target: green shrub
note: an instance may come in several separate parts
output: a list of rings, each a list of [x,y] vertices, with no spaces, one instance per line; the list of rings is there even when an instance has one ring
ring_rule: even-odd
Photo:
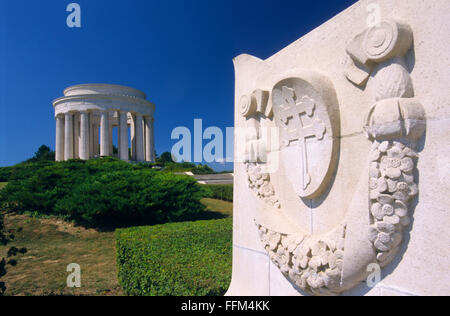
[[[204,197],[222,200],[226,201],[233,202],[233,184],[215,184],[211,185],[203,185],[202,186],[205,190],[205,195]]]
[[[195,168],[192,169],[192,173],[200,175],[209,174],[214,174],[216,173],[212,168],[207,165],[198,164]]]
[[[0,182],[8,182],[11,176],[12,170],[14,168],[10,167],[1,167],[0,170]]]
[[[206,208],[199,202],[203,195],[200,186],[196,184],[194,180],[189,177],[160,173],[150,170],[128,170],[123,171],[103,173],[93,178],[88,179],[76,187],[73,192],[57,202],[55,209],[57,214],[64,215],[78,222],[97,226],[103,224],[138,223],[162,223],[187,220],[194,218]]]
[[[120,229],[116,230],[116,241],[118,272],[119,281],[123,289],[128,295],[143,296],[220,296],[225,294],[231,279],[232,255],[232,218],[226,219],[194,222],[174,223],[162,225]]]
[[[25,164],[15,170],[14,175],[8,184],[0,193],[1,209],[21,213],[27,212],[36,213],[43,215],[55,215],[88,226],[116,225],[137,222],[150,224],[184,220],[190,220],[205,209],[200,200],[204,194],[202,188],[190,177],[158,172],[143,165],[132,165],[113,158],[104,158],[87,161],[74,160],[66,162],[42,162]]]

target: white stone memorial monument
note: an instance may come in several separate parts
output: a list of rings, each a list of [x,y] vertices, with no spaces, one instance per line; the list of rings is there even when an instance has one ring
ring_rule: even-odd
[[[131,161],[142,161],[155,162],[154,133],[154,116],[155,106],[147,100],[144,92],[129,87],[106,84],[82,84],[65,89],[64,97],[56,99],[53,103],[56,121],[56,161],[60,161],[79,158],[85,160],[102,156],[113,156],[113,128],[118,127],[118,156],[121,160],[130,161],[129,148],[131,142]]]
[[[450,92],[450,0],[372,0],[360,1],[326,23],[266,60],[242,54],[234,60],[236,74],[234,216],[233,257],[233,275],[228,295],[450,295]]]

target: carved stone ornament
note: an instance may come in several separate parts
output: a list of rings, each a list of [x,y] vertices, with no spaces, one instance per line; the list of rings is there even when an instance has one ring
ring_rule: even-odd
[[[403,240],[403,231],[410,223],[411,201],[419,194],[415,175],[418,157],[416,145],[425,133],[426,123],[425,112],[420,102],[414,98],[414,91],[411,77],[405,65],[404,57],[412,46],[412,30],[406,23],[390,20],[366,30],[355,37],[347,48],[349,64],[344,73],[350,81],[359,86],[367,85],[367,92],[373,95],[374,105],[367,104],[368,114],[363,128],[373,145],[368,153],[368,173],[355,194],[369,195],[369,203],[365,212],[370,220],[370,226],[359,226],[345,217],[340,224],[326,233],[318,234],[301,231],[296,232],[268,227],[275,222],[284,222],[289,226],[288,220],[280,215],[285,208],[284,201],[296,198],[306,202],[318,198],[326,198],[326,191],[332,184],[332,179],[337,167],[340,143],[340,127],[339,106],[332,82],[321,74],[313,72],[299,72],[286,76],[275,83],[270,91],[258,90],[241,99],[241,114],[255,127],[276,126],[280,144],[274,148],[257,133],[247,141],[247,157],[246,162],[249,188],[273,212],[255,220],[262,243],[273,262],[287,279],[301,291],[314,295],[338,295],[364,281],[368,277],[367,264],[378,263],[382,268],[390,264],[398,253]],[[292,190],[284,193],[272,179],[273,174],[266,166],[267,152],[277,153],[280,165],[289,167],[282,180],[290,183]]]

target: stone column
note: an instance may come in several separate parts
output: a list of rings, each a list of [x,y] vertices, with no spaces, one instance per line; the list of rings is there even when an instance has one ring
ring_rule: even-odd
[[[99,125],[96,123],[94,123],[93,126],[93,152],[92,156],[95,157],[99,155],[100,154],[99,149]]]
[[[131,143],[131,160],[136,161],[136,136],[135,138],[136,132],[136,126],[135,115],[132,113],[130,113],[131,119],[130,129]]]
[[[56,141],[55,148],[56,146],[55,153],[55,160],[58,161],[63,161],[64,159],[64,150],[65,152],[64,143],[64,119],[63,115],[58,115],[56,118]]]
[[[94,126],[93,128],[94,120],[95,118],[93,113],[89,113],[89,153],[89,158],[94,158]]]
[[[73,116],[74,124],[74,158],[76,159],[80,158],[80,152],[79,150],[81,138],[80,133],[80,117],[79,113],[74,113],[74,118]]]
[[[145,120],[145,158],[147,162],[154,162],[152,159],[152,133],[153,129],[152,124],[153,126],[153,121],[151,117],[146,115]]]
[[[109,129],[109,124],[110,126],[109,119],[109,112],[105,111],[101,113],[101,125],[100,146],[101,144],[100,151],[100,155],[103,156],[109,156],[109,151],[110,147],[109,140],[110,142]]]
[[[119,119],[119,158],[124,161],[128,161],[129,160],[128,147],[128,127],[127,112],[118,111]]]
[[[150,161],[154,163],[156,162],[155,147],[155,140],[154,123],[154,119],[152,116],[150,119],[151,124],[149,125],[151,126],[150,131],[151,134],[150,141],[151,144],[150,149],[151,156]]]
[[[90,135],[89,126],[89,112],[85,111],[84,111],[80,113],[80,132],[81,136],[79,152],[80,154],[80,159],[84,160],[88,160],[90,158],[89,151],[90,151],[89,144]]]
[[[110,116],[109,133],[109,155],[111,156],[115,155],[113,153],[113,126],[111,121],[111,117]]]
[[[73,114],[71,113],[66,113],[65,116],[65,150],[64,154],[65,160],[69,160],[74,158],[73,154],[74,146],[73,147],[74,141],[74,137],[73,118]]]
[[[145,159],[144,144],[143,121],[143,117],[141,114],[137,114],[136,117],[136,127],[135,131],[136,135],[136,160],[139,161],[144,161]]]

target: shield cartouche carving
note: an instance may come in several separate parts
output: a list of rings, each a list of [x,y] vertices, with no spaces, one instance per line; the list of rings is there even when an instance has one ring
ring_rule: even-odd
[[[343,71],[348,80],[361,87],[368,85],[368,92],[372,94],[374,103],[366,106],[368,114],[363,128],[372,146],[367,156],[369,172],[362,175],[355,191],[354,200],[367,200],[367,209],[350,208],[351,216],[346,216],[334,229],[320,235],[303,231],[294,233],[264,226],[268,223],[281,221],[285,198],[278,198],[279,188],[272,183],[272,175],[258,158],[267,156],[264,152],[265,141],[257,138],[251,140],[252,148],[257,148],[256,160],[246,162],[249,182],[249,186],[263,202],[278,210],[264,217],[266,223],[256,221],[261,241],[273,262],[287,278],[301,290],[314,295],[337,295],[355,286],[366,279],[368,264],[375,263],[383,267],[391,263],[398,253],[403,240],[403,231],[410,223],[410,204],[419,193],[415,174],[418,157],[417,144],[425,133],[426,125],[426,115],[421,103],[415,98],[411,77],[405,65],[404,57],[412,46],[412,30],[407,24],[389,19],[356,35],[347,48],[348,68]],[[284,181],[289,181],[299,199],[322,198],[337,167],[340,131],[338,103],[333,85],[325,76],[312,72],[294,74],[290,73],[275,82],[271,91],[256,90],[251,97],[244,98],[242,114],[260,128],[262,123],[275,125],[279,130],[280,145],[278,149],[280,163],[286,171]]]
[[[339,143],[336,133],[339,129],[339,122],[334,114],[336,103],[327,104],[323,95],[309,82],[301,78],[288,78],[275,85],[272,94],[272,102],[276,125],[279,129],[280,139],[280,161],[289,167],[288,178],[300,198],[311,199],[321,195],[329,183],[336,162],[333,156],[337,151]],[[327,85],[326,80],[322,78],[322,85]]]

